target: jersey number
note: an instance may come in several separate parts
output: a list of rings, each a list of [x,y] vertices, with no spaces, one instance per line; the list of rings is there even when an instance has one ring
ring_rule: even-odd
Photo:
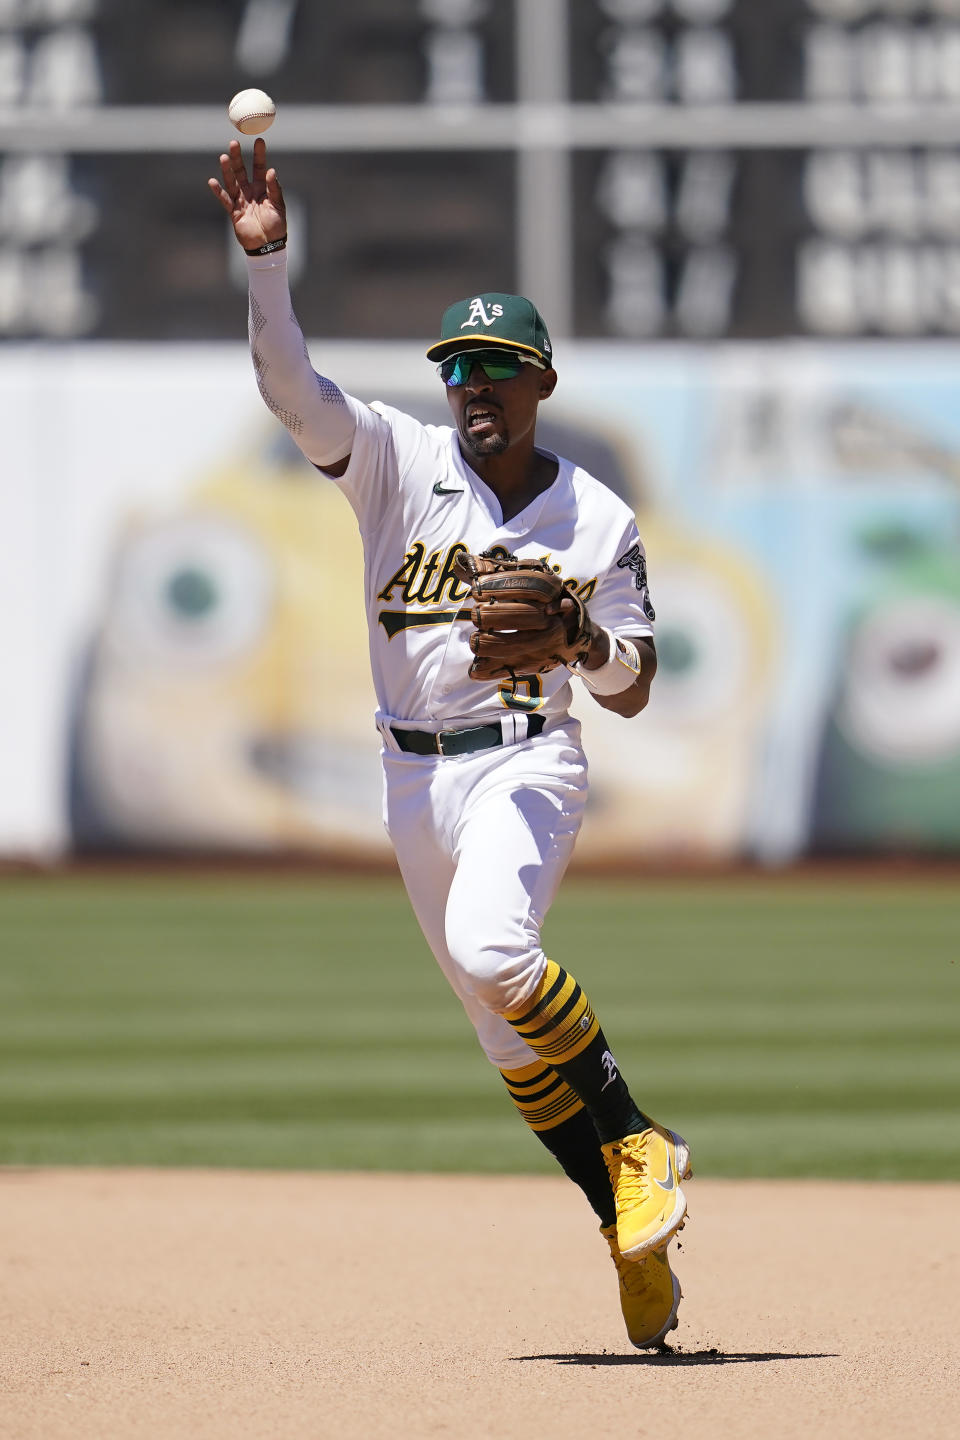
[[[532,712],[540,708],[543,703],[542,685],[538,675],[519,676],[514,682],[506,682],[499,688],[499,695],[504,706],[512,710]]]

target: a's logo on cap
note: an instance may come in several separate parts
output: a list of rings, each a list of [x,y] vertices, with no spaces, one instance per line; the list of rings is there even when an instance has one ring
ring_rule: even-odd
[[[491,305],[491,314],[487,315],[483,302],[482,297],[474,297],[470,302],[470,310],[467,320],[461,324],[460,329],[475,326],[481,322],[486,326],[492,325],[496,319],[503,315],[503,307],[499,304]]]

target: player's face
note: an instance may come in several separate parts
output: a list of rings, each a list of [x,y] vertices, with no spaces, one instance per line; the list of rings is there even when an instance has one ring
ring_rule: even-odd
[[[556,372],[524,363],[518,365],[516,374],[505,378],[489,376],[480,363],[461,363],[461,373],[467,374],[462,383],[447,385],[447,397],[460,439],[466,451],[479,459],[502,454],[534,430],[539,402],[551,394],[556,382]]]

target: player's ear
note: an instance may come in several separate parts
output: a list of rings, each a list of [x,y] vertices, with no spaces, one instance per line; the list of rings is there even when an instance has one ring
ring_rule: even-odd
[[[539,379],[539,400],[545,400],[551,396],[556,386],[558,377],[556,371],[551,368],[545,371],[541,372]]]

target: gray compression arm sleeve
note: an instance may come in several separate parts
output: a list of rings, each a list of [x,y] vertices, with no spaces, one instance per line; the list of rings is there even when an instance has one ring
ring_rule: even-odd
[[[287,278],[286,253],[282,251],[264,257],[248,257],[249,307],[249,340],[258,387],[265,404],[284,424],[308,460],[321,467],[342,459],[351,453],[356,427],[353,405],[336,384],[313,371],[301,329],[293,313]]]

